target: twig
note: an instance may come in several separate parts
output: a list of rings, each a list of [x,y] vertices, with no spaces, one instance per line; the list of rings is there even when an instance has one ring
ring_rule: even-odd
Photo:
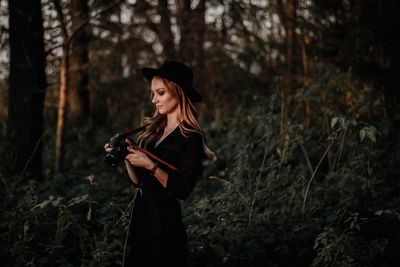
[[[344,148],[345,139],[347,131],[348,130],[347,127],[346,127],[342,135],[338,154],[335,160],[333,165],[333,169],[335,169],[338,164],[339,160],[340,161]]]
[[[80,244],[82,255],[82,267],[86,266],[85,265],[85,253],[82,237],[80,232],[79,227],[80,226],[76,225],[77,230],[79,239],[80,240]]]
[[[2,182],[3,182],[8,193],[10,193],[8,186],[2,174],[1,173],[0,171],[0,176],[2,180]]]
[[[68,31],[66,26],[64,13],[63,13],[61,5],[59,0],[52,0],[54,6],[56,10],[57,15],[60,22],[60,26],[62,34],[64,39],[67,39],[68,35]]]
[[[136,199],[137,195],[140,190],[141,189],[136,189],[134,195],[134,196],[129,206],[128,207],[132,206],[131,209],[130,218],[127,231],[125,238],[124,248],[123,253],[122,267],[126,266],[125,265],[126,251],[128,240],[129,233],[132,220],[133,216],[133,206]]]
[[[125,210],[126,211],[121,212],[123,213],[122,215],[113,226],[114,229],[122,219],[133,204],[135,200],[136,197],[134,197],[131,202],[130,202],[128,206]]]
[[[252,216],[253,212],[256,199],[255,196],[252,201],[250,209],[248,222],[247,227],[249,227],[252,219]]]
[[[265,164],[268,150],[266,146],[265,148],[263,158],[263,159],[260,169],[259,174],[256,180],[256,185],[255,192],[257,191],[260,183],[262,172],[263,169]]]
[[[60,44],[48,49],[45,53],[48,54],[52,51],[58,48],[63,47],[66,43],[68,46],[70,45],[72,40],[75,36],[78,33],[92,20],[96,18],[98,16],[108,11],[117,5],[123,2],[125,0],[118,0],[112,3],[101,10],[92,16],[88,18],[79,24],[73,32],[69,35],[66,27],[67,23],[66,24],[64,13],[63,15],[62,9],[58,0],[52,0],[53,3],[56,9],[58,17],[60,21],[60,25],[57,25],[61,28],[62,34],[64,38],[64,43]]]
[[[68,38],[68,42],[70,42],[79,31],[87,24],[93,19],[102,14],[106,12],[114,7],[119,4],[123,2],[125,0],[118,0],[116,1],[115,1],[98,12],[92,16],[81,23]]]
[[[305,192],[303,201],[303,205],[302,209],[304,214],[305,206],[305,205],[309,189],[311,183],[320,165],[328,152],[333,144],[336,138],[336,136],[331,142],[325,151],[319,162],[316,167],[309,181]]]
[[[258,189],[260,182],[263,168],[264,168],[265,163],[267,155],[267,150],[268,152],[267,145],[264,150],[264,153],[262,162],[259,173],[258,177],[256,179],[256,184],[255,188],[253,201],[252,201],[249,214],[249,218],[247,227],[250,225],[252,218],[254,208],[256,199],[255,197],[255,193],[259,190]]]
[[[36,143],[34,148],[33,151],[30,156],[26,162],[22,171],[19,176],[19,178],[21,178],[25,172],[28,166],[36,152],[37,148],[38,148],[41,141],[45,135],[47,131],[47,129],[46,129]]]
[[[307,165],[309,169],[311,175],[312,175],[314,171],[313,169],[307,153],[305,149],[305,148],[301,142],[300,141],[300,146],[304,155],[306,159]]]

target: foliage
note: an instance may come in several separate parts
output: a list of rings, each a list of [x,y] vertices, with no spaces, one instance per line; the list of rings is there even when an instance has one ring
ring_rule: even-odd
[[[19,266],[116,266],[122,261],[125,233],[128,223],[126,208],[132,196],[125,180],[121,180],[122,168],[110,170],[102,161],[100,146],[95,141],[84,146],[81,139],[87,139],[93,132],[81,127],[78,134],[71,130],[69,138],[71,146],[67,158],[68,165],[66,167],[73,170],[63,174],[53,174],[48,168],[44,183],[38,183],[33,180],[27,180],[22,177],[7,177],[7,186],[3,191],[2,204],[1,239],[5,241],[1,256],[7,259],[6,265]],[[51,158],[52,151],[46,150],[50,155],[48,160],[52,163]],[[96,137],[100,138],[104,135],[100,132]],[[85,152],[91,149],[90,153]]]
[[[399,149],[386,147],[387,125],[363,108],[350,109],[339,107],[341,111],[337,113],[335,101],[348,88],[362,86],[347,74],[329,73],[308,82],[309,94],[292,96],[285,101],[273,96],[266,97],[258,93],[245,95],[230,114],[204,124],[209,147],[214,150],[218,158],[216,162],[206,162],[204,175],[190,198],[183,203],[184,220],[187,227],[191,251],[189,262],[191,266],[394,266],[398,260],[400,215],[397,191],[398,181],[389,175],[388,169],[394,169]],[[67,136],[66,173],[56,175],[47,167],[44,182],[40,183],[20,177],[3,177],[0,226],[2,245],[1,255],[5,266],[115,266],[121,264],[128,218],[125,210],[132,196],[132,191],[122,168],[111,169],[102,162],[102,146],[112,134],[108,127],[100,127],[94,119],[84,126],[70,128]],[[50,132],[45,138],[45,166],[52,166],[54,137]],[[301,108],[291,109],[311,100],[313,108],[311,124],[307,125],[307,113]],[[375,96],[364,92],[366,86],[361,89],[364,99],[354,103],[373,103],[378,111],[383,103],[371,101]],[[123,118],[116,118],[115,125],[122,125]],[[0,152],[4,155],[6,146],[2,146]],[[286,108],[286,114],[280,112],[282,106]],[[2,132],[1,141],[5,141],[5,132]]]
[[[312,100],[320,103],[313,114],[317,123],[306,129],[303,122],[290,121],[282,128],[280,115],[274,110],[275,98],[261,99],[254,106],[244,109],[240,106],[235,114],[219,123],[222,127],[207,129],[212,135],[225,137],[211,139],[219,160],[214,169],[208,172],[209,179],[201,182],[191,202],[185,204],[185,213],[188,218],[189,231],[196,256],[192,263],[196,266],[213,265],[216,261],[223,266],[394,266],[398,259],[395,252],[399,245],[399,235],[393,233],[398,230],[398,198],[391,196],[387,188],[387,178],[381,170],[383,146],[386,131],[380,131],[370,123],[356,119],[366,117],[368,109],[358,109],[356,116],[352,113],[332,117],[334,96],[331,92],[338,92],[344,88],[343,82],[354,87],[361,85],[347,75],[327,74],[323,79],[330,84],[320,84],[321,78],[311,85],[322,95],[330,93],[328,98],[315,96]],[[364,94],[362,102],[372,101],[371,95]],[[382,216],[385,208],[390,209],[388,217]],[[296,114],[297,118],[305,116],[300,109]],[[325,116],[331,118],[325,129]],[[386,124],[380,123],[383,129]]]
[[[217,153],[218,161],[206,164],[206,170],[191,198],[183,204],[192,253],[189,260],[192,266],[397,266],[399,261],[399,173],[400,153],[399,126],[391,123],[398,121],[399,47],[395,32],[399,30],[397,1],[169,1],[127,1],[89,1],[89,65],[84,64],[89,73],[91,118],[83,125],[66,125],[65,173],[53,173],[55,138],[59,89],[62,24],[54,11],[54,3],[59,2],[65,12],[67,31],[75,22],[70,1],[43,1],[42,7],[44,19],[47,81],[44,124],[43,178],[40,182],[20,176],[8,176],[6,163],[11,161],[11,146],[6,138],[6,121],[8,106],[7,80],[27,80],[29,69],[20,73],[6,69],[11,56],[12,44],[8,42],[9,34],[18,29],[19,20],[12,22],[8,18],[8,1],[0,1],[0,125],[0,212],[1,257],[3,266],[115,266],[121,263],[127,219],[126,207],[132,195],[122,168],[110,169],[102,162],[103,145],[114,132],[139,124],[149,106],[149,90],[139,69],[145,66],[154,66],[168,58],[176,58],[192,65],[196,74],[194,87],[200,89],[206,102],[199,105],[200,121],[206,128],[208,145]],[[106,12],[99,12],[113,2],[118,5]],[[34,35],[37,24],[29,25],[29,33]],[[354,73],[370,83],[355,80]],[[12,108],[21,109],[30,106],[20,104]],[[342,70],[329,68],[331,63]]]

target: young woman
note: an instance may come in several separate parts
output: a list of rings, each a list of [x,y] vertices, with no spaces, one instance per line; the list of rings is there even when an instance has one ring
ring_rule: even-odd
[[[145,129],[138,137],[138,144],[179,170],[175,171],[160,163],[155,162],[142,152],[131,148],[128,149],[129,153],[125,159],[127,171],[132,182],[140,191],[134,205],[132,222],[129,230],[131,253],[128,258],[129,265],[136,266],[155,266],[159,264],[171,266],[184,266],[188,250],[187,238],[185,228],[182,222],[180,200],[186,199],[191,193],[198,179],[202,173],[202,160],[207,159],[215,160],[215,154],[205,145],[205,137],[196,119],[197,115],[192,102],[201,101],[201,95],[192,87],[193,79],[193,73],[191,69],[182,63],[174,61],[167,61],[157,69],[149,68],[142,69],[142,73],[151,83],[151,90],[152,102],[155,106],[155,111],[152,117],[145,118],[143,122]],[[105,145],[106,151],[110,151],[108,144]]]

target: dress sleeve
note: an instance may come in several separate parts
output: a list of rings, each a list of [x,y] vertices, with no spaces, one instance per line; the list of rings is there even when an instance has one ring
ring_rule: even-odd
[[[204,154],[202,138],[201,134],[194,134],[186,141],[178,155],[178,163],[177,165],[178,171],[168,171],[168,178],[166,186],[167,191],[173,196],[179,199],[183,200],[189,197],[198,179],[201,175],[203,171],[202,162],[204,158]]]

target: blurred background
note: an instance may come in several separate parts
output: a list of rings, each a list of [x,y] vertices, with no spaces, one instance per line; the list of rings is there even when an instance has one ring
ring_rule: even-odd
[[[144,0],[0,0],[0,171],[1,185],[0,254],[2,266],[118,266],[122,263],[125,233],[129,219],[126,209],[134,191],[122,166],[113,168],[104,163],[104,145],[115,133],[138,127],[145,116],[151,116],[150,85],[139,72],[142,67],[157,67],[166,60],[179,60],[192,67],[195,74],[194,86],[203,96],[203,102],[196,104],[200,123],[207,137],[207,144],[217,155],[217,161],[204,163],[205,172],[189,199],[182,202],[185,223],[188,232],[190,249],[189,266],[398,266],[400,261],[400,179],[399,174],[400,154],[400,54],[399,50],[400,2],[393,0],[328,0],[324,1],[306,0],[172,0],[168,1]]]

